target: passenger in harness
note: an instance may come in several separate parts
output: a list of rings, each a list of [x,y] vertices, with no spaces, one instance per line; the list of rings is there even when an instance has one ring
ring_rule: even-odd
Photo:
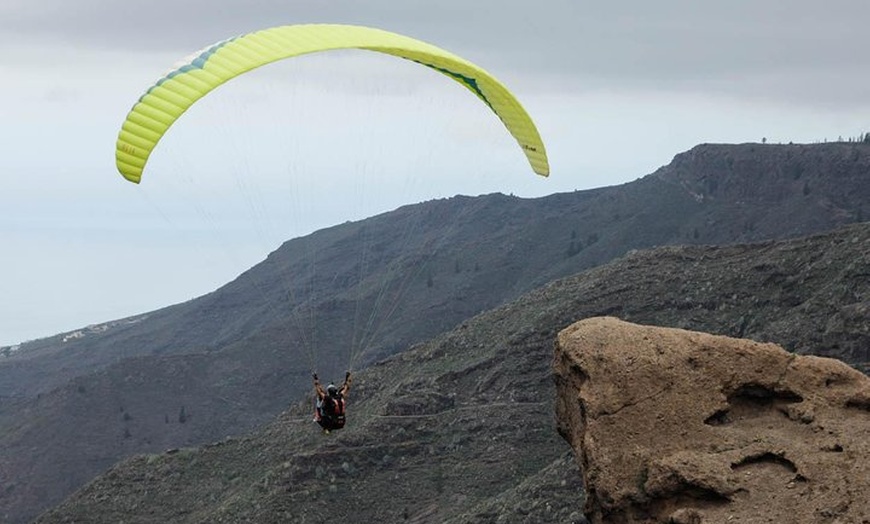
[[[351,372],[346,372],[345,380],[340,389],[333,384],[329,384],[325,389],[321,384],[316,373],[313,374],[315,391],[317,396],[314,420],[323,428],[323,433],[328,435],[331,431],[343,428],[346,420],[345,415],[345,405],[351,382]]]

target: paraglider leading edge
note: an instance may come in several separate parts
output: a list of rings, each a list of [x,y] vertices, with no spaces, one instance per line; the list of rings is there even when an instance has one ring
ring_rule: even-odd
[[[473,93],[494,112],[517,141],[535,173],[548,177],[549,165],[544,145],[533,121],[514,95],[499,81],[480,67],[458,56],[430,44],[391,32],[360,26],[329,24],[305,24],[269,28],[219,42],[191,55],[167,73],[144,93],[128,114],[119,133],[116,148],[116,166],[123,177],[131,182],[139,183],[151,152],[168,129],[192,104],[225,82],[263,65],[287,58],[315,52],[342,49],[362,49],[384,53],[413,61],[437,71],[460,83]]]

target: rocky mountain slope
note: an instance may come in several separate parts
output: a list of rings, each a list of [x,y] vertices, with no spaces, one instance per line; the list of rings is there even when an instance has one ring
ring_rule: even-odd
[[[37,522],[243,522],[324,522],[323,507],[330,507],[329,520],[345,518],[370,522],[581,522],[584,504],[579,475],[567,445],[556,434],[551,366],[556,333],[580,319],[609,315],[639,323],[683,328],[776,343],[804,354],[839,355],[855,363],[868,361],[870,286],[870,224],[859,224],[827,234],[786,241],[722,247],[699,246],[669,247],[633,252],[609,264],[546,285],[509,304],[470,319],[452,331],[360,372],[351,395],[349,427],[324,438],[310,420],[310,401],[302,401],[259,430],[202,447],[139,456],[118,464]]]
[[[645,177],[623,185],[529,199],[495,195],[451,198],[409,206],[359,222],[342,224],[287,242],[261,263],[213,293],[180,305],[20,345],[14,352],[0,347],[0,397],[21,397],[47,392],[77,375],[135,356],[215,352],[269,329],[287,345],[298,346],[293,357],[307,361],[306,351],[319,355],[335,354],[325,347],[351,348],[330,364],[338,373],[351,355],[362,365],[442,332],[471,315],[503,303],[548,282],[607,262],[631,249],[678,244],[724,244],[796,237],[823,231],[870,217],[870,143],[834,143],[810,145],[703,145],[676,156],[670,164]],[[421,321],[421,307],[430,313],[426,322]]]
[[[23,518],[57,501],[123,456],[218,440],[248,431],[279,414],[289,400],[308,390],[309,372],[316,367],[324,377],[340,377],[346,367],[360,368],[452,328],[473,315],[505,303],[548,282],[599,265],[627,252],[659,245],[732,243],[799,236],[862,220],[870,202],[870,144],[771,145],[700,145],[649,176],[618,186],[528,200],[500,195],[453,198],[409,206],[360,222],[342,224],[284,244],[261,263],[213,293],[190,302],[26,344],[0,358],[0,465],[0,514]],[[740,324],[747,333],[770,320],[749,309]],[[791,282],[789,266],[771,279],[784,279],[793,300],[801,300],[800,282]],[[844,335],[831,350],[847,359],[856,350]],[[687,308],[699,290],[690,288],[685,290]]]

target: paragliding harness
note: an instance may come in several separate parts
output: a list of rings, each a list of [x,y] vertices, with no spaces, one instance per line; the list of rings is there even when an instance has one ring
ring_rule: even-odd
[[[334,397],[327,395],[323,398],[319,407],[318,407],[320,418],[318,422],[324,429],[331,430],[329,431],[343,428],[345,424],[345,399],[339,394]]]

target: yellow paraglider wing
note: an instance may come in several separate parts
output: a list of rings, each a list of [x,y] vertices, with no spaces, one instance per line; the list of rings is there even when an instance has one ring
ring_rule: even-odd
[[[452,78],[466,87],[491,108],[518,142],[536,173],[546,177],[550,171],[543,143],[531,118],[507,88],[484,70],[464,59],[430,44],[394,33],[360,26],[312,24],[275,27],[251,33],[218,43],[192,56],[163,77],[142,96],[129,113],[119,134],[116,149],[116,164],[120,173],[129,181],[139,183],[149,156],[164,133],[193,103],[223,83],[250,70],[278,60],[315,52],[340,49],[362,49],[380,52],[411,60],[436,70]]]

